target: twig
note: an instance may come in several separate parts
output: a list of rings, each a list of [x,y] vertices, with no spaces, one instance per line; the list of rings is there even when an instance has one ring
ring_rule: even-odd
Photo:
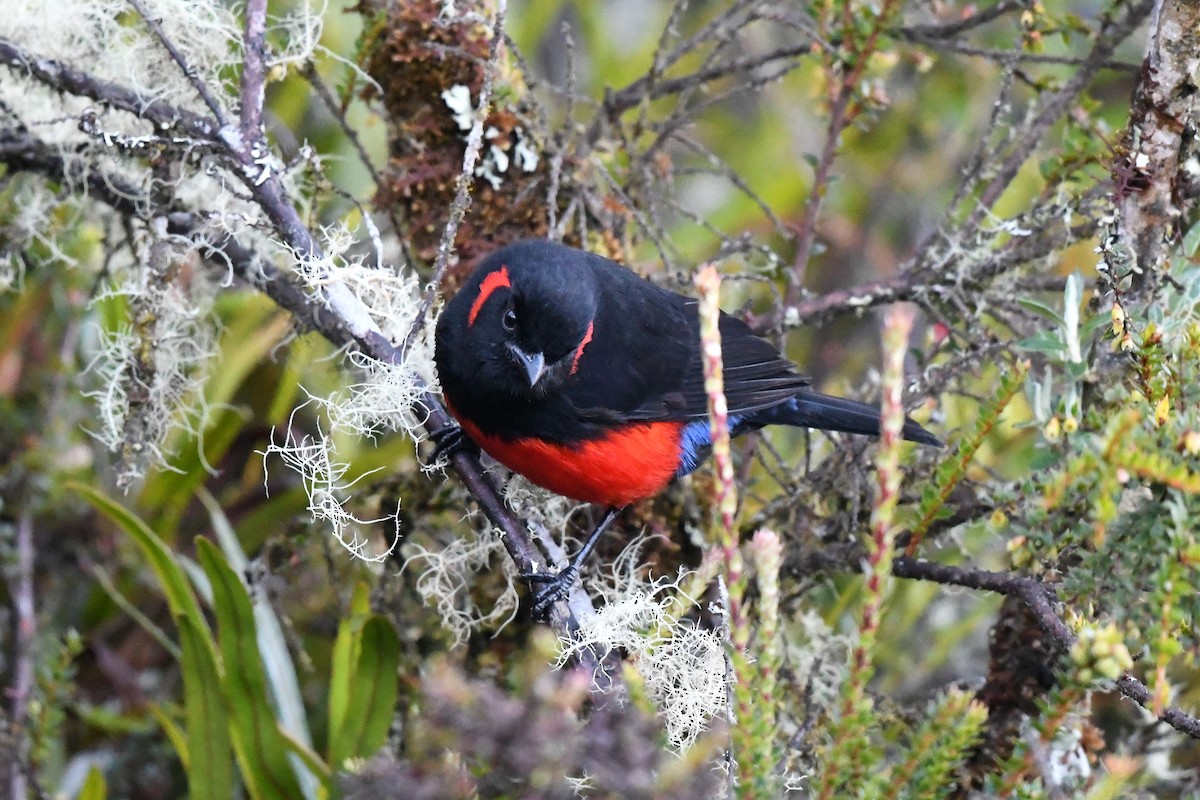
[[[1060,65],[1077,67],[1085,63],[1087,57],[1069,56],[1030,52],[1023,50],[1008,50],[993,48],[979,47],[955,40],[943,40],[912,33],[904,37],[911,41],[936,49],[1003,63],[1024,63]],[[1137,72],[1140,68],[1140,64],[1113,59],[1100,62],[1100,68],[1123,72]]]
[[[1053,604],[1057,599],[1051,586],[1035,579],[1017,575],[958,567],[907,558],[896,558],[891,569],[896,577],[909,578],[993,592],[1016,598],[1026,606],[1049,636],[1064,650],[1069,649],[1076,638],[1054,609]],[[1195,739],[1200,739],[1200,719],[1176,707],[1167,707],[1156,717],[1173,728]],[[1131,675],[1125,674],[1114,684],[1121,694],[1150,711],[1153,695],[1145,684]]]
[[[1026,8],[1025,0],[1003,0],[994,6],[984,9],[964,18],[943,24],[903,26],[896,28],[895,33],[904,38],[912,38],[918,36],[930,39],[946,39],[991,22],[1010,12]]]
[[[626,111],[638,107],[644,102],[702,87],[704,84],[743,73],[752,72],[780,60],[797,59],[812,52],[812,41],[806,41],[799,44],[781,48],[766,54],[745,57],[706,67],[678,78],[658,80],[652,84],[645,76],[636,80],[619,90],[607,92],[601,108],[603,113],[594,120],[585,138],[590,142],[595,142],[602,132],[604,123],[613,121]]]
[[[994,176],[981,193],[976,207],[963,226],[964,231],[976,227],[1008,187],[1021,167],[1034,151],[1036,144],[1053,124],[1070,109],[1074,100],[1122,42],[1143,22],[1157,0],[1141,0],[1128,8],[1124,18],[1098,36],[1095,45],[1074,74],[1060,89],[1041,101],[1041,107],[1036,115],[1013,144],[1007,157],[993,172]]]
[[[356,346],[372,358],[389,363],[399,363],[402,354],[368,319],[348,318],[337,302],[324,302],[230,235],[217,234],[205,229],[203,212],[175,211],[167,214],[169,233],[192,238],[204,258],[229,268],[297,317],[303,325],[317,331],[337,347]],[[121,179],[75,161],[66,161],[60,152],[31,137],[0,130],[0,160],[12,169],[34,172],[54,180],[85,181],[92,196],[128,216],[143,218],[154,211],[151,199]],[[474,455],[460,452],[451,460],[455,472],[491,522],[502,531],[502,542],[520,572],[534,572],[541,557],[531,541],[525,524],[510,512]],[[592,610],[586,594],[577,587],[566,600],[556,602],[549,613],[551,627],[562,637],[571,637],[577,625],[573,608],[585,614]],[[426,432],[433,436],[453,425],[431,388],[425,386],[419,402]],[[581,667],[592,674],[602,675],[597,654],[590,651],[578,654]],[[292,209],[277,195],[279,212],[290,211],[302,237],[319,253],[319,249]]]
[[[45,85],[66,93],[91,99],[105,106],[130,113],[151,123],[161,131],[177,129],[197,139],[213,140],[218,132],[213,121],[160,100],[147,102],[140,94],[126,87],[100,79],[51,59],[36,58],[10,41],[0,38],[0,64],[6,65]]]
[[[266,0],[248,0],[245,10],[245,26],[241,83],[241,135],[244,143],[258,142],[262,137],[262,114],[265,95],[265,70],[264,65],[265,43],[265,24],[267,9]]]
[[[221,128],[227,127],[228,123],[223,110],[209,91],[206,85],[199,78],[195,70],[187,62],[171,40],[165,34],[158,19],[151,17],[146,9],[139,0],[127,0],[137,12],[182,71],[197,93],[212,113]]]
[[[383,178],[364,146],[358,132],[348,123],[345,112],[318,72],[314,63],[310,61],[305,66],[303,74],[305,78],[313,88],[316,95],[336,122],[370,176],[376,187],[383,187]],[[397,213],[396,204],[388,204],[384,210],[401,244],[407,263],[413,263],[407,226]]]
[[[849,3],[845,5],[844,41],[842,46],[848,49],[847,56],[852,57],[852,67],[838,61],[844,71],[837,83],[836,94],[831,106],[824,144],[816,166],[803,216],[796,230],[797,244],[785,297],[788,305],[794,305],[801,297],[807,265],[817,234],[817,219],[828,188],[832,166],[838,151],[843,131],[856,115],[852,105],[863,72],[883,30],[897,9],[894,0],[885,0],[873,17],[871,28],[861,45],[855,43],[856,35],[851,28],[853,22],[848,18],[854,13]],[[825,70],[831,82],[835,76],[835,67],[827,63]]]
[[[803,288],[808,262],[817,232],[817,219],[827,188],[834,159],[837,153],[842,131],[846,123],[846,115],[851,99],[851,91],[843,83],[831,108],[823,148],[815,169],[808,199],[805,205],[803,217],[793,233],[798,239],[784,302],[791,306],[797,305]]]

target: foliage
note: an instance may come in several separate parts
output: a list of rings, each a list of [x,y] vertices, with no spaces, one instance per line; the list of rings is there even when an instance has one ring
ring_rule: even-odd
[[[1188,54],[1200,50],[1185,6],[1144,1],[959,4],[737,1],[712,4],[366,0],[351,9],[308,3],[78,0],[57,4],[4,0],[0,20],[0,555],[5,595],[0,780],[13,796],[192,797],[1185,797],[1197,792],[1200,580],[1200,295]],[[622,515],[582,585],[547,627],[529,620],[517,576],[587,532],[596,515],[465,456],[443,471],[417,461],[417,445],[447,425],[434,389],[430,323],[478,254],[524,235],[549,236],[620,259],[662,286],[690,293],[696,264],[713,262],[724,302],[834,394],[884,397],[885,412],[908,411],[947,441],[944,450],[780,430],[715,447],[718,463]],[[911,337],[872,315],[886,305],[915,317]]]

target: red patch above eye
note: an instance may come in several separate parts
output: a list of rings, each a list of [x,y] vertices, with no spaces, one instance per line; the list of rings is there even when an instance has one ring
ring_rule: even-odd
[[[478,295],[470,308],[468,319],[468,326],[473,325],[482,307],[493,292],[502,287],[511,288],[511,284],[506,266],[502,266],[499,270],[488,274],[483,280],[480,286]]]

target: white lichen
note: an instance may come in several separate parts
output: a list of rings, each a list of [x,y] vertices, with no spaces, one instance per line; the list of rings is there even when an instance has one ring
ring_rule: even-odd
[[[560,640],[560,666],[586,648],[602,652],[615,649],[625,652],[645,682],[647,694],[657,706],[670,744],[679,751],[687,750],[710,725],[712,718],[725,715],[729,690],[724,644],[718,631],[707,630],[679,616],[681,606],[695,606],[694,600],[678,595],[691,573],[682,572],[674,579],[641,577],[637,566],[642,542],[636,540],[615,560],[598,592],[604,602],[593,618],[582,621],[572,640]]]
[[[83,393],[97,405],[95,423],[84,428],[105,447],[122,455],[118,483],[124,486],[141,477],[148,466],[168,467],[174,452],[172,437],[178,431],[198,440],[209,413],[202,390],[209,361],[215,353],[216,325],[210,313],[213,292],[200,272],[194,272],[186,282],[166,276],[152,276],[149,270],[127,271],[119,284],[99,294],[95,303],[118,303],[134,310],[139,319],[124,322],[112,329],[96,328],[89,344],[91,355],[84,378],[91,385]],[[188,264],[193,256],[182,242],[165,256],[176,265]]]
[[[414,570],[417,574],[415,588],[425,604],[436,608],[442,623],[460,645],[473,631],[484,629],[500,629],[514,618],[519,608],[516,567],[504,551],[500,538],[491,530],[480,532],[476,531],[457,538],[438,551],[415,544],[405,550],[405,570]],[[505,577],[505,588],[498,598],[489,601],[491,609],[485,610],[474,599],[471,592],[477,573],[485,569],[494,569],[497,564]]]
[[[358,381],[327,396],[310,396],[303,406],[311,406],[324,422],[316,436],[294,436],[292,423],[279,444],[273,440],[263,456],[279,455],[284,464],[301,475],[314,519],[328,524],[339,543],[355,556],[377,563],[396,547],[399,530],[383,550],[371,548],[363,531],[369,526],[389,521],[398,526],[396,514],[364,521],[347,510],[352,487],[366,475],[350,478],[346,459],[338,455],[338,441],[346,436],[372,437],[385,432],[402,431],[417,442],[423,437],[423,418],[415,406],[425,386],[433,382],[432,319],[414,334],[412,329],[422,303],[420,281],[413,273],[368,267],[362,254],[354,252],[358,240],[347,227],[338,225],[322,230],[321,257],[299,259],[296,272],[320,298],[333,305],[342,317],[355,319],[358,326],[380,333],[398,345],[411,337],[403,363],[383,363],[356,352],[348,357]]]

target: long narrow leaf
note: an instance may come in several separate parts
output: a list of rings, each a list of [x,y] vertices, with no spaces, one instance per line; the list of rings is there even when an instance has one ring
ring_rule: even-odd
[[[180,759],[186,774],[190,766],[190,759],[187,736],[183,729],[177,724],[165,707],[156,703],[152,703],[147,706],[147,710],[158,723],[170,742]]]
[[[172,552],[140,517],[94,488],[78,482],[68,482],[67,488],[77,492],[92,505],[111,519],[134,540],[144,553],[161,586],[173,616],[188,618],[198,630],[206,626],[199,605],[187,579]]]
[[[219,670],[213,642],[195,595],[177,558],[140,517],[92,487],[73,482],[67,485],[116,523],[139,546],[160,583],[179,632],[181,641],[180,658],[184,684],[186,726],[188,733],[188,752],[180,754],[188,769],[190,795],[195,798],[225,799],[231,796],[233,780],[228,737],[228,722],[223,699],[220,695]]]
[[[390,621],[381,615],[375,615],[366,620],[359,635],[358,656],[345,717],[338,737],[331,742],[331,763],[338,766],[347,758],[370,756],[383,746],[392,721],[398,693],[397,674],[399,659],[399,639]]]
[[[259,648],[265,663],[270,688],[278,709],[281,722],[289,734],[308,747],[312,746],[308,725],[295,667],[286,643],[283,626],[270,603],[260,594],[253,601]],[[249,568],[249,562],[226,515],[212,495],[203,489],[197,495],[208,512],[217,541],[231,568],[240,574]]]
[[[273,607],[264,594],[260,593],[252,599],[259,652],[264,666],[269,688],[282,730],[306,748],[312,749],[312,741],[295,666],[288,648],[282,625]],[[208,512],[217,541],[230,567],[238,574],[244,574],[250,565],[233,528],[217,501],[205,489],[200,489],[197,495]],[[317,785],[315,774],[303,767],[298,773],[307,798],[315,796]]]
[[[194,800],[225,800],[233,796],[235,780],[230,735],[229,719],[225,698],[222,693],[220,676],[208,629],[197,630],[186,616],[177,619],[182,649],[181,665],[183,671],[186,726],[186,759],[189,795]]]
[[[253,609],[249,595],[241,580],[226,562],[215,545],[201,537],[197,542],[198,559],[212,584],[214,609],[217,618],[218,642],[225,666],[224,685],[230,703],[234,747],[250,794],[259,800],[294,800],[303,794],[289,758],[288,748],[269,700],[266,677],[258,648]]]
[[[344,737],[343,729],[348,712],[359,654],[362,626],[370,615],[369,589],[365,583],[359,582],[355,587],[348,612],[340,624],[332,652],[330,686],[328,704],[328,739],[326,752],[331,765],[336,768],[341,764],[340,755],[347,751],[338,744]]]

